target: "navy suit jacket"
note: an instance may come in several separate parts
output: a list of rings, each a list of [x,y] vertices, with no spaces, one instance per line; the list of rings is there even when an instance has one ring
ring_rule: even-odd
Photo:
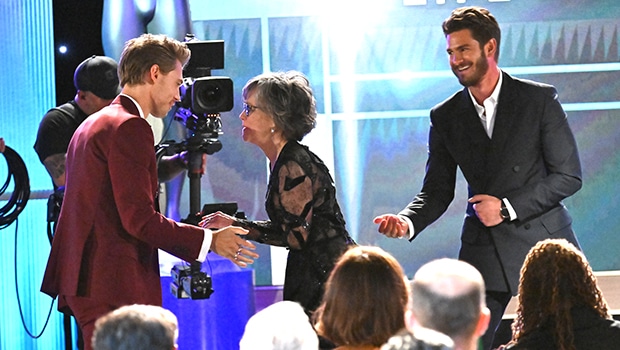
[[[86,119],[76,131],[70,143],[66,161],[66,190],[41,290],[53,297],[59,295],[88,297],[97,301],[114,305],[122,305],[135,303],[160,305],[162,300],[157,248],[160,248],[184,260],[193,261],[198,257],[205,233],[202,228],[176,222],[163,216],[155,210],[155,202],[158,186],[153,134],[148,122],[141,118],[135,104],[128,98],[122,95],[114,100],[111,105]],[[59,300],[59,309],[63,310],[62,300]]]
[[[467,182],[470,197],[476,194],[487,194],[500,198],[507,198],[519,217],[511,222],[506,221],[494,227],[485,227],[478,219],[471,204],[468,205],[461,236],[462,243],[459,258],[472,264],[482,273],[488,290],[517,292],[520,268],[529,249],[539,241],[546,238],[565,238],[579,247],[571,226],[572,219],[562,203],[563,199],[573,194],[581,188],[581,168],[576,143],[565,114],[558,99],[557,91],[553,86],[515,78],[502,71],[503,80],[498,100],[492,139],[488,138],[466,87],[432,109],[430,115],[429,156],[422,190],[401,213],[412,220],[416,235],[444,213],[454,196],[457,166],[461,170]]]

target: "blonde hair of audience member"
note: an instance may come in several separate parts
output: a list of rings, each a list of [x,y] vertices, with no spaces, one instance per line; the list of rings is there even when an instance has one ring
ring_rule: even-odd
[[[490,311],[486,306],[484,281],[478,270],[468,263],[454,259],[443,258],[432,261],[422,266],[416,273],[411,283],[411,297],[407,317],[408,327],[416,334],[416,328],[422,327],[432,329],[447,335],[453,339],[455,349],[478,349],[479,338],[486,332],[490,319]]]
[[[322,303],[314,315],[315,327],[319,335],[340,346],[336,349],[365,349],[378,348],[405,326],[404,317],[408,299],[408,283],[402,267],[394,257],[379,247],[358,246],[348,249],[337,262],[327,281]]]
[[[240,341],[240,350],[317,350],[319,346],[318,337],[312,326],[308,317],[303,308],[299,303],[291,301],[280,301],[265,308],[251,317],[246,325],[244,333]]]
[[[543,326],[551,326],[551,331],[558,350],[574,349],[573,323],[571,313],[571,309],[576,306],[584,306],[593,311],[602,318],[611,319],[606,302],[597,284],[596,278],[584,254],[573,245],[564,239],[547,239],[536,244],[529,252],[522,267],[518,295],[517,315],[512,325],[513,333],[512,343],[518,342],[522,337]]]
[[[101,317],[96,321],[92,344],[94,350],[170,350],[177,349],[178,329],[178,324],[176,316],[168,310],[158,306],[136,304],[121,307]]]

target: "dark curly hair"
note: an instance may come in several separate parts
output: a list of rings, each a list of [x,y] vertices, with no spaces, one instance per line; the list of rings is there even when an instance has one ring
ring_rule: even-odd
[[[273,72],[262,74],[251,79],[247,82],[242,91],[243,98],[246,99],[250,92],[254,92],[257,100],[263,110],[272,117],[277,128],[282,131],[284,137],[288,140],[295,140],[299,141],[315,127],[317,114],[314,96],[308,80],[302,73],[294,71],[286,72]]]
[[[495,39],[497,44],[497,49],[495,53],[495,60],[499,61],[499,53],[501,38],[501,31],[498,23],[494,16],[486,9],[478,6],[471,6],[458,8],[452,11],[451,15],[443,22],[442,27],[444,35],[446,36],[454,32],[467,29],[470,30],[472,36],[479,44],[481,48],[491,39]]]
[[[590,266],[583,253],[572,244],[564,239],[547,239],[536,244],[529,252],[522,267],[519,288],[517,315],[512,325],[513,335],[512,343],[517,342],[521,338],[542,327],[551,327],[555,344],[559,350],[574,350],[573,321],[571,315],[571,309],[575,307],[587,307],[600,316],[606,318],[611,318],[608,312],[608,306],[598,286],[597,281]]]

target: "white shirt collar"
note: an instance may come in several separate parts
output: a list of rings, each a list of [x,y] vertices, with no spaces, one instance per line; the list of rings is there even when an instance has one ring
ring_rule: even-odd
[[[499,79],[493,91],[489,97],[483,101],[483,105],[478,104],[476,100],[470,90],[468,89],[469,94],[476,109],[479,115],[481,117],[485,109],[485,104],[491,103],[494,109],[496,107],[503,80],[503,75],[501,71],[500,72]]]
[[[501,71],[500,72],[499,79],[491,95],[483,101],[483,105],[479,105],[470,90],[468,89],[469,94],[474,106],[489,137],[492,137],[496,112],[497,103],[503,80],[503,75]]]

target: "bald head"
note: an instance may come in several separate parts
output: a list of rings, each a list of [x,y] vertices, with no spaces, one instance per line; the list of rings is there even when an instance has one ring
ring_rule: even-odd
[[[426,286],[429,290],[448,297],[452,297],[462,295],[474,290],[478,291],[484,297],[484,282],[482,277],[478,270],[471,265],[463,261],[445,258],[432,261],[422,266],[416,273],[412,283]]]
[[[432,261],[422,266],[416,273],[411,283],[410,309],[412,316],[419,325],[442,332],[455,339],[472,336],[475,332],[483,310],[486,310],[484,281],[480,273],[471,265],[462,261],[447,258]]]

